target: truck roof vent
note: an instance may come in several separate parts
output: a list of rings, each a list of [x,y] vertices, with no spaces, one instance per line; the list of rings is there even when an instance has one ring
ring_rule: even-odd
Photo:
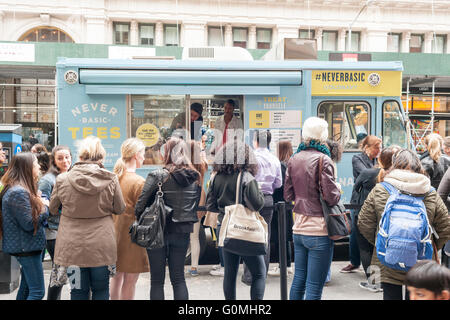
[[[189,58],[214,58],[214,48],[189,48]]]

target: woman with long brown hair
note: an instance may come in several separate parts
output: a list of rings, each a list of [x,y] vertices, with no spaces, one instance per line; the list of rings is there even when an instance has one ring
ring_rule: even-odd
[[[39,180],[38,187],[42,194],[42,196],[50,200],[51,196],[56,180],[56,178],[59,174],[67,172],[70,168],[72,163],[72,156],[69,147],[61,145],[57,145],[52,150],[49,168],[43,176]],[[51,258],[52,262],[54,261],[54,255],[58,225],[59,227],[60,216],[50,215],[47,222],[47,226],[45,230],[46,236],[46,248]],[[47,300],[60,300],[62,288],[62,285],[55,283],[51,278],[47,294]],[[41,166],[41,172],[42,170],[42,164]]]
[[[171,137],[164,146],[164,169],[149,172],[141,194],[136,204],[135,213],[138,220],[146,207],[153,203],[158,189],[158,184],[161,180],[164,203],[173,210],[167,217],[164,232],[164,238],[165,244],[163,248],[153,249],[147,249],[150,267],[151,279],[150,300],[164,300],[164,286],[166,266],[168,260],[169,273],[175,300],[187,300],[189,296],[184,275],[184,263],[189,244],[190,234],[193,230],[193,224],[199,220],[196,212],[201,194],[200,175],[190,161],[188,146],[184,141],[175,137]]]
[[[2,251],[16,257],[21,267],[21,281],[16,300],[40,300],[44,297],[45,291],[44,277],[41,256],[42,252],[45,247],[45,239],[44,224],[48,214],[48,201],[41,198],[38,193],[37,182],[40,168],[36,156],[31,153],[19,153],[13,157],[8,170],[0,181],[4,188],[0,194],[2,231],[3,238]]]
[[[200,173],[200,177],[199,182],[202,188],[201,191],[201,196],[199,204],[200,206],[204,206],[206,198],[206,194],[203,187],[204,180],[204,176],[208,168],[207,162],[202,153],[201,146],[199,141],[192,140],[189,142],[190,148],[191,162],[196,170]],[[197,214],[199,221],[195,223],[193,227],[193,231],[190,235],[191,261],[191,267],[189,271],[191,276],[198,276],[198,264],[200,253],[200,243],[199,239],[200,227],[200,221],[207,212],[201,211],[200,210]]]

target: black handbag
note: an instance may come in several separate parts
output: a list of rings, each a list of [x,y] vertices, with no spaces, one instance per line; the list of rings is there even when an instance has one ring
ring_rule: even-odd
[[[323,169],[323,156],[320,156],[319,161],[319,196],[322,207],[325,220],[327,228],[328,236],[331,240],[338,240],[350,235],[351,231],[351,226],[347,217],[348,212],[340,199],[337,205],[329,206],[323,198],[322,193],[322,187],[320,182]]]
[[[131,241],[136,244],[147,249],[153,249],[162,248],[164,245],[164,229],[166,221],[166,217],[171,214],[172,209],[164,204],[162,185],[162,179],[161,175],[158,175],[158,190],[156,193],[154,202],[149,207],[145,208],[138,221],[135,221],[130,227],[129,232],[131,237]]]

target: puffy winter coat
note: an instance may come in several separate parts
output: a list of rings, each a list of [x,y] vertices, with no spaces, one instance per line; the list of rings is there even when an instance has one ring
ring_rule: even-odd
[[[446,207],[442,200],[435,190],[430,192],[431,187],[429,178],[424,175],[405,170],[394,170],[384,178],[385,182],[389,183],[401,191],[409,193],[418,196],[424,196],[424,202],[430,224],[434,229],[440,238],[435,240],[438,251],[450,237],[450,218]],[[380,221],[387,201],[389,197],[389,193],[381,184],[377,184],[371,191],[359,213],[358,222],[358,227],[360,232],[371,244],[375,245]],[[404,281],[406,273],[389,268],[381,264],[377,257],[375,247],[372,258],[372,265],[376,265],[380,267],[381,273],[381,282],[397,285],[402,285]]]

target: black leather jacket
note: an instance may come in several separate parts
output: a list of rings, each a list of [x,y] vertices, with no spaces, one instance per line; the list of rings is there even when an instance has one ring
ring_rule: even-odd
[[[183,168],[173,170],[170,174],[166,169],[152,171],[148,175],[144,187],[135,207],[135,214],[138,219],[148,205],[149,206],[154,202],[156,193],[158,190],[158,185],[159,177],[163,181],[162,188],[165,205],[169,207],[173,210],[167,220],[166,229],[170,232],[192,232],[192,224],[198,221],[197,212],[196,213],[201,194],[201,187],[198,182],[199,173],[190,169]]]

